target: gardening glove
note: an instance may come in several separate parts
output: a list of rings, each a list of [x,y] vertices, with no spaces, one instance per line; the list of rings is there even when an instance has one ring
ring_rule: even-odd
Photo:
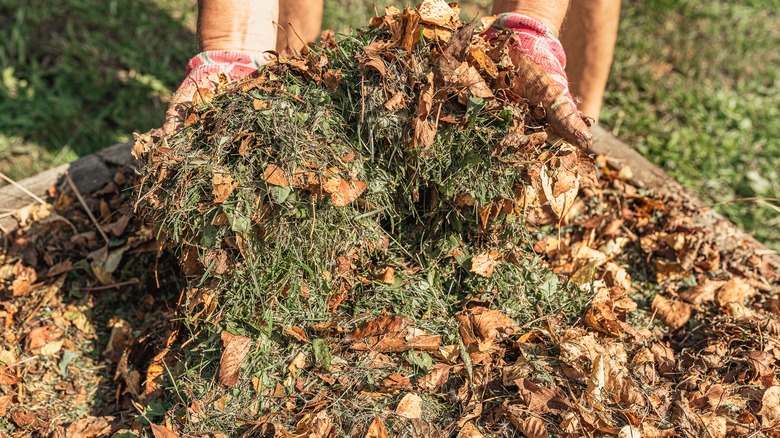
[[[187,107],[192,103],[196,96],[204,90],[208,90],[212,94],[216,90],[220,74],[224,74],[229,81],[237,81],[247,77],[256,75],[259,68],[268,63],[270,59],[269,55],[227,50],[203,51],[191,59],[187,65],[185,72],[186,77],[172,98],[167,112],[163,129],[166,134],[171,134],[180,128],[183,124]]]
[[[518,73],[512,84],[512,91],[522,97],[527,99],[533,104],[541,104],[545,111],[545,119],[550,125],[554,133],[570,143],[586,148],[592,143],[592,134],[584,116],[579,112],[570,91],[567,76],[565,72],[566,56],[559,40],[543,23],[530,17],[515,13],[504,13],[499,15],[491,27],[486,33],[488,39],[495,37],[501,31],[508,30],[517,35],[512,44],[517,50],[509,52]]]

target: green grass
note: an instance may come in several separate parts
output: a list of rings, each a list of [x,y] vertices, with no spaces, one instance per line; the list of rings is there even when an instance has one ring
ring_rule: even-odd
[[[779,247],[780,214],[760,201],[729,202],[739,198],[780,198],[780,102],[780,21],[778,0],[756,0],[741,2],[690,0],[625,1],[616,58],[607,92],[602,123],[620,138],[633,145],[708,202],[735,222],[772,246]],[[194,0],[117,0],[102,2],[91,0],[68,0],[54,4],[40,0],[6,0],[0,7],[0,170],[17,179],[129,138],[133,131],[142,132],[160,125],[167,99],[182,78],[184,65],[196,49],[193,26],[196,9]],[[374,12],[373,2],[342,0],[327,2],[323,26],[340,31],[365,22]],[[487,9],[489,0],[464,1],[464,19]]]
[[[747,2],[654,0],[646,2],[631,1],[624,4],[618,46],[602,114],[603,124],[669,173],[739,225],[775,248],[780,247],[780,212],[757,201],[729,202],[741,198],[780,198],[780,72],[780,0],[756,0]]]
[[[55,4],[41,0],[11,0],[0,3],[0,140],[0,169],[15,178],[31,175],[53,165],[69,161],[114,143],[129,140],[133,131],[142,131],[160,125],[167,98],[180,80],[187,61],[196,48],[191,24],[197,11],[190,0],[113,0],[109,1],[69,0]]]

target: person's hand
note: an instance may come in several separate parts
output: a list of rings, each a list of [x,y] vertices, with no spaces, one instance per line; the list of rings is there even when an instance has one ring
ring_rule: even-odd
[[[545,119],[550,125],[554,133],[570,143],[586,148],[592,143],[592,135],[584,117],[578,110],[570,92],[567,76],[565,72],[566,56],[559,40],[542,22],[521,14],[513,13],[502,13],[486,33],[486,37],[493,38],[502,30],[512,31],[516,37],[512,43],[516,50],[509,53],[519,73],[512,83],[512,91],[534,104],[542,104],[546,113]]]
[[[224,74],[229,81],[237,81],[256,74],[259,68],[266,64],[270,60],[269,55],[263,53],[228,50],[213,50],[199,53],[189,61],[185,73],[186,77],[172,98],[167,111],[163,129],[166,134],[171,134],[177,130],[183,125],[186,109],[193,101],[197,95],[205,90],[214,91],[219,81],[220,74]]]

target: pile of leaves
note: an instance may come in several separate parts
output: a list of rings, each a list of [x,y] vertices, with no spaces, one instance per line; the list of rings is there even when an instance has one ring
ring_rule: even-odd
[[[125,170],[104,188],[81,199],[71,189],[51,189],[50,203],[15,212],[22,228],[5,237],[0,267],[0,436],[137,437],[209,436],[354,437],[614,436],[625,437],[774,436],[780,432],[780,383],[777,378],[780,338],[780,266],[776,252],[746,250],[738,235],[721,236],[686,197],[651,192],[632,182],[631,169],[604,156],[590,163],[573,147],[546,135],[543,114],[503,86],[522,76],[507,63],[505,40],[487,42],[457,21],[453,6],[428,2],[404,11],[389,9],[371,28],[323,45],[298,59],[278,59],[253,80],[209,94],[191,110],[184,130],[172,137],[141,136],[135,148],[145,159],[138,194],[126,190],[132,174]],[[447,76],[440,60],[456,59],[460,74]],[[131,216],[133,203],[149,214],[145,221]],[[176,265],[181,265],[186,284],[177,282]],[[178,253],[178,262],[168,257],[166,247]]]
[[[542,107],[531,106],[517,93],[532,76],[514,64],[510,32],[488,42],[475,31],[477,23],[462,25],[456,9],[439,0],[401,11],[392,7],[369,28],[336,41],[328,39],[299,59],[277,59],[261,70],[258,77],[237,85],[223,85],[213,97],[205,89],[179,133],[156,139],[154,132],[138,138],[135,152],[144,161],[138,207],[178,249],[191,285],[182,308],[181,340],[188,349],[165,360],[185,402],[173,415],[190,417],[183,430],[200,431],[214,426],[198,419],[220,417],[219,426],[231,430],[242,425],[238,419],[268,414],[258,427],[294,431],[324,421],[340,433],[361,433],[380,410],[396,404],[412,386],[407,376],[388,386],[381,382],[406,374],[422,378],[432,371],[434,355],[454,364],[475,348],[486,358],[497,333],[494,318],[528,320],[585,303],[579,292],[537,265],[523,217],[531,209],[555,222],[570,208],[582,181],[593,180],[593,167],[580,158],[581,150],[560,140],[548,141]],[[479,361],[431,377],[425,415],[444,431],[458,422],[458,410],[467,409],[479,399],[473,376]],[[145,380],[150,395],[171,379],[163,375]],[[437,393],[451,373],[456,397]],[[461,339],[465,323],[473,324],[472,339]],[[411,423],[401,421],[392,428],[411,433]],[[220,355],[213,346],[220,341],[225,345]]]

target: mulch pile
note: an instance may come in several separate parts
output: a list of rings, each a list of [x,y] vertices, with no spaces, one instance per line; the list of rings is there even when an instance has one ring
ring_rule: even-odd
[[[117,436],[278,436],[282,437],[493,436],[773,436],[780,420],[780,385],[776,380],[780,335],[779,268],[760,255],[721,250],[711,230],[694,224],[688,206],[655,197],[630,182],[630,168],[616,168],[605,156],[591,161],[584,152],[547,133],[543,110],[513,92],[526,77],[512,63],[509,34],[485,42],[474,25],[460,23],[455,6],[428,0],[416,8],[392,9],[372,21],[372,27],[336,40],[329,38],[299,58],[274,60],[258,77],[236,85],[220,84],[215,96],[203,91],[180,133],[166,137],[155,131],[139,136],[134,150],[143,161],[138,192],[121,191],[130,181],[127,173],[82,201],[69,189],[51,191],[53,204],[18,213],[22,228],[8,237],[0,268],[0,321],[6,329],[0,345],[0,435]]]

